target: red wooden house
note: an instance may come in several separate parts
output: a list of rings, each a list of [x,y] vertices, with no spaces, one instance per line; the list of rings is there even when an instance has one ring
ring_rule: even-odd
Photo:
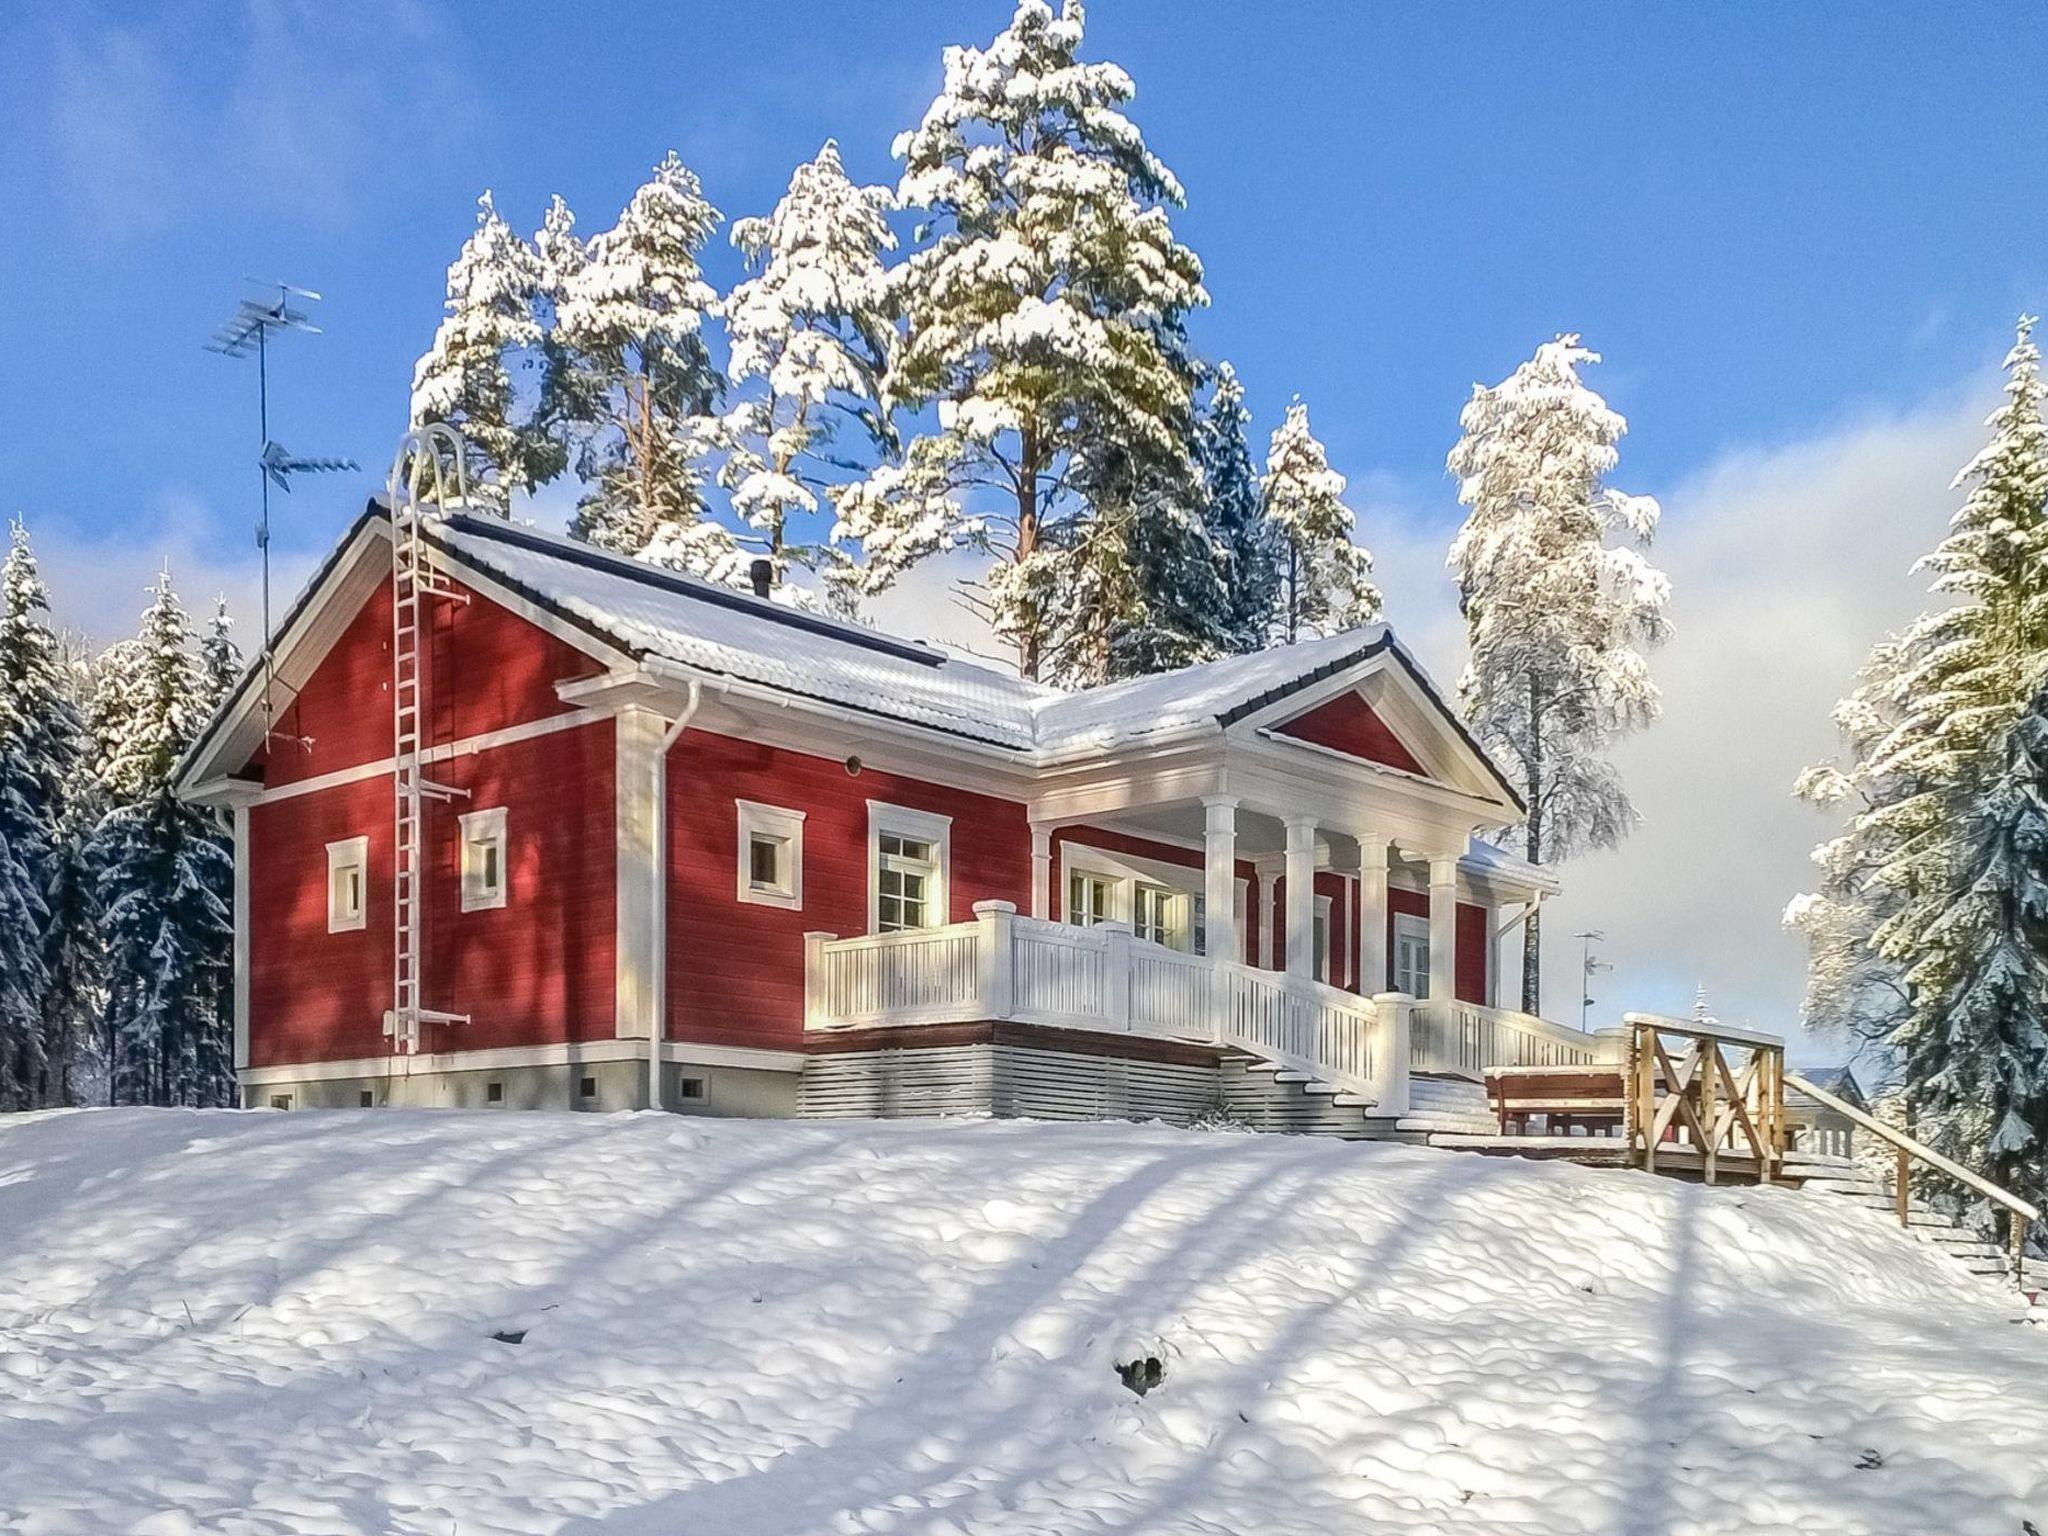
[[[1486,1064],[1590,1060],[1590,1036],[1498,1007],[1498,936],[1551,888],[1547,875],[1473,838],[1519,815],[1515,793],[1389,630],[1377,627],[1073,694],[490,517],[458,512],[399,522],[373,502],[280,626],[270,682],[253,672],[187,755],[178,783],[191,801],[232,810],[236,836],[237,1066],[248,1105],[492,1104],[776,1115],[974,1112],[1191,1117],[1221,1101],[1258,1124],[1397,1134],[1439,1079],[1474,1081]]]

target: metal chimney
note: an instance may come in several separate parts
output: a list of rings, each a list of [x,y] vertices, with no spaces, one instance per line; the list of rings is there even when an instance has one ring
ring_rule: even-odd
[[[770,597],[774,576],[774,566],[768,558],[757,558],[751,562],[749,573],[753,593],[757,598],[766,599]]]

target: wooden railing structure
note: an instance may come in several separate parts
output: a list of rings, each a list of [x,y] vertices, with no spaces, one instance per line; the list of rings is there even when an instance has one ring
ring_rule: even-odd
[[[1453,1073],[1477,1080],[1490,1061],[1563,1062],[1594,1059],[1599,1040],[1532,1016],[1468,1005],[1419,1003],[1402,993],[1365,997],[1313,980],[1180,951],[1139,939],[1114,923],[1083,927],[1020,916],[1009,902],[977,903],[974,921],[900,933],[844,938],[824,933],[806,934],[806,1028],[835,1029],[975,1021],[1012,1021],[1100,1032],[1141,1035],[1235,1048],[1330,1085],[1380,1116],[1405,1114],[1412,1071]]]
[[[1902,1227],[1911,1227],[1911,1170],[1916,1160],[2005,1210],[2008,1214],[2011,1270],[2014,1283],[2023,1286],[2025,1246],[2030,1226],[2041,1219],[2040,1208],[1947,1158],[1908,1135],[1795,1074],[1786,1074],[1783,1080],[1799,1092],[1842,1115],[1894,1148],[1896,1209]]]
[[[1625,1128],[1631,1159],[1655,1173],[1660,1156],[1696,1157],[1704,1180],[1713,1183],[1725,1162],[1733,1161],[1761,1182],[1771,1182],[1781,1167],[1785,1143],[1784,1042],[1780,1037],[1731,1028],[1715,1022],[1626,1013]]]

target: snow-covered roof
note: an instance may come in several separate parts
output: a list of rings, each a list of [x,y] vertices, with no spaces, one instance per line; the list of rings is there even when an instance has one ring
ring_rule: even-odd
[[[430,538],[456,560],[634,654],[917,725],[1046,759],[1108,751],[1228,724],[1278,698],[1390,649],[1456,725],[1434,684],[1383,624],[1090,689],[1066,692],[855,624],[802,611],[501,519],[459,513],[431,520]]]
[[[1558,881],[1552,872],[1492,843],[1475,836],[1469,839],[1467,850],[1462,861],[1468,872],[1484,877],[1493,876],[1508,884],[1542,890],[1553,893],[1559,889]]]

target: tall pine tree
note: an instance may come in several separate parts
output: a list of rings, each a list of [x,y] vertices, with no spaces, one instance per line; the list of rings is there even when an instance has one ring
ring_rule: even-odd
[[[705,514],[703,465],[716,433],[712,413],[721,387],[706,341],[704,324],[718,302],[697,258],[722,216],[704,197],[697,178],[671,151],[634,195],[615,226],[589,239],[579,267],[563,281],[552,340],[563,356],[556,397],[569,413],[585,490],[571,532],[601,547],[730,583],[744,576],[744,562],[730,532]]]
[[[193,650],[190,622],[166,575],[155,584],[140,634],[128,652],[131,667],[120,690],[123,715],[111,733],[105,778],[116,803],[93,833],[90,858],[99,879],[105,940],[104,1017],[113,1101],[121,1104],[224,1105],[233,1101],[232,1024],[222,1004],[229,992],[232,939],[232,861],[223,838],[204,813],[172,793],[172,773],[208,709],[207,678]]]
[[[413,424],[447,423],[459,428],[468,447],[471,503],[503,515],[515,493],[531,489],[549,466],[534,450],[531,429],[519,419],[511,371],[514,358],[531,354],[542,338],[533,310],[543,277],[539,259],[496,210],[489,190],[478,199],[477,225],[447,273],[446,315],[415,369],[411,410]]]
[[[1667,634],[1668,581],[1639,553],[1654,535],[1660,508],[1652,498],[1625,495],[1605,485],[1627,423],[1578,378],[1578,368],[1600,360],[1570,334],[1545,344],[1500,386],[1476,386],[1460,417],[1463,434],[1447,460],[1469,514],[1448,555],[1467,622],[1470,660],[1460,683],[1460,699],[1477,735],[1505,764],[1528,806],[1522,849],[1531,863],[1548,864],[1582,850],[1617,845],[1636,819],[1628,795],[1606,755],[1615,739],[1654,720],[1660,701],[1643,653]],[[1524,923],[1522,1008],[1535,1014],[1541,1005],[1540,919],[1533,913]]]
[[[2039,1157],[2037,1116],[2048,1082],[2037,1045],[2042,999],[2035,972],[2020,968],[2016,955],[2040,934],[2029,888],[2036,822],[2028,784],[2040,761],[2039,689],[2048,666],[2048,434],[2032,317],[2023,317],[2007,363],[2005,399],[1989,419],[1990,441],[1956,479],[1965,496],[1941,545],[1921,563],[1947,602],[1874,650],[1855,691],[1835,712],[1851,756],[1847,768],[1825,763],[1802,774],[1796,792],[1814,803],[1849,807],[1845,831],[1815,851],[1823,882],[1787,911],[1811,945],[1807,1003],[1809,1024],[1847,1028],[1882,1047],[1899,1071],[1901,1096],[1920,1130],[1962,1160],[2020,1175],[2019,1160]]]
[[[1262,487],[1262,506],[1279,546],[1282,631],[1291,644],[1304,626],[1326,634],[1379,618],[1382,597],[1370,578],[1371,554],[1352,541],[1355,517],[1343,500],[1346,480],[1329,466],[1326,449],[1310,430],[1307,408],[1297,397],[1270,441],[1267,472]]]
[[[50,925],[48,894],[61,859],[67,700],[64,694],[57,642],[48,622],[48,598],[21,522],[11,524],[9,553],[0,569],[0,1108],[26,1108],[50,1100],[52,1041],[47,1012],[49,981],[45,948]]]
[[[815,158],[796,169],[785,195],[768,217],[736,221],[731,235],[754,275],[736,287],[723,305],[731,354],[727,374],[735,399],[722,423],[727,456],[718,474],[749,542],[764,551],[780,584],[792,565],[827,574],[835,591],[848,590],[847,562],[828,525],[804,538],[798,526],[824,512],[842,487],[858,480],[894,445],[893,427],[880,390],[894,332],[887,315],[883,255],[896,244],[885,217],[892,200],[885,188],[856,186],[844,172],[836,144],[828,140]]]
[[[938,426],[841,503],[848,533],[861,542],[870,585],[884,584],[912,560],[965,543],[998,557],[983,585],[996,631],[1015,644],[1024,675],[1038,676],[1062,582],[1057,569],[1090,545],[1075,526],[1093,511],[1073,471],[1095,446],[1112,441],[1144,464],[1187,452],[1192,372],[1182,327],[1188,311],[1205,302],[1199,261],[1174,238],[1165,209],[1182,201],[1181,188],[1124,112],[1135,87],[1119,66],[1082,62],[1083,8],[1066,0],[1057,14],[1042,0],[1020,0],[1009,26],[987,47],[947,49],[944,86],[918,127],[896,141],[904,166],[897,197],[904,206],[929,210],[929,238],[899,269],[892,287],[905,330],[890,378],[894,394],[911,407],[936,406]]]
[[[1221,567],[1225,598],[1224,626],[1229,649],[1240,653],[1260,650],[1270,643],[1280,614],[1282,553],[1277,529],[1267,517],[1250,448],[1250,417],[1241,383],[1228,361],[1217,366],[1211,390],[1197,408],[1194,453],[1203,481],[1206,525]]]

